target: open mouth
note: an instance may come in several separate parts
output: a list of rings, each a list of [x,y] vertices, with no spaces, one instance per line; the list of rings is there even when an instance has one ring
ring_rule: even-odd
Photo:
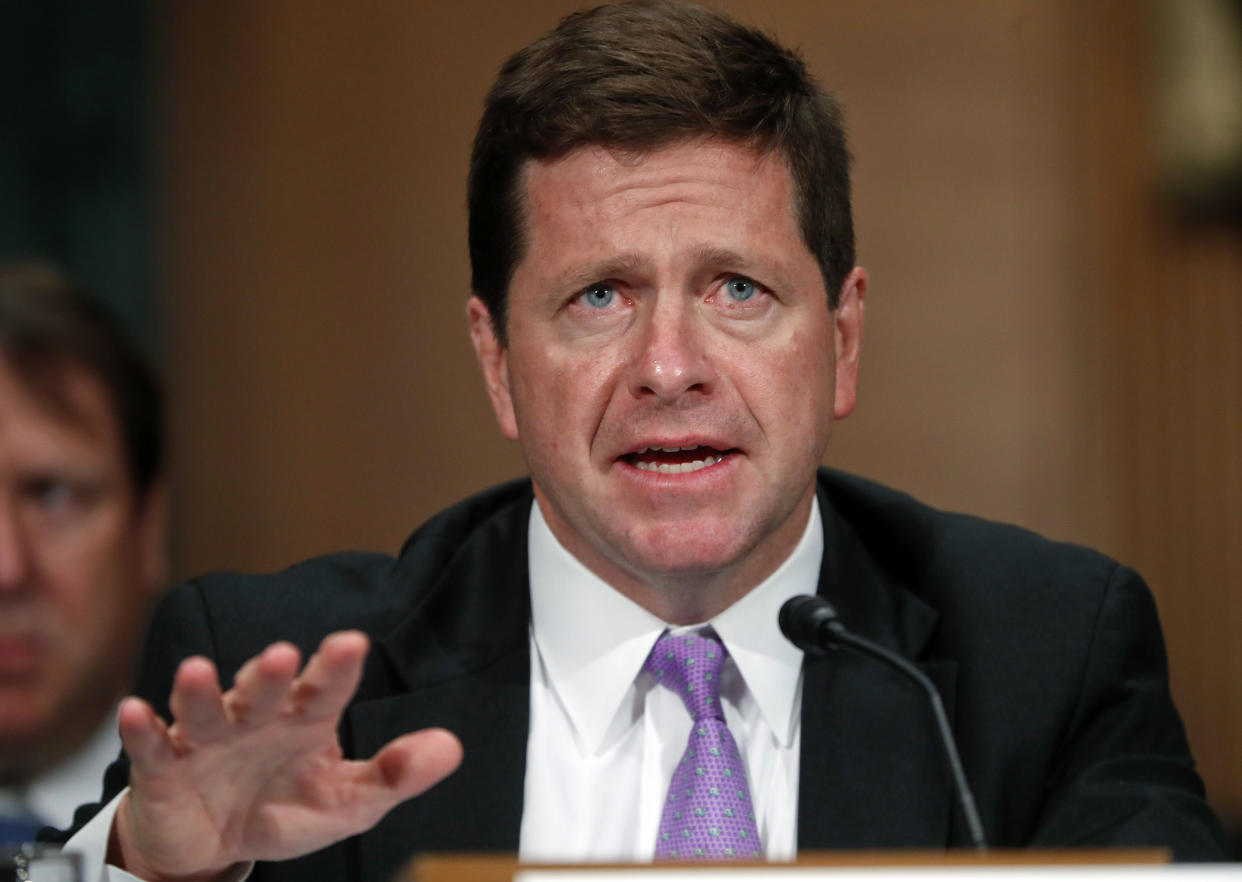
[[[672,448],[648,447],[622,457],[622,460],[640,470],[665,474],[685,474],[699,471],[718,464],[734,451],[698,445]]]

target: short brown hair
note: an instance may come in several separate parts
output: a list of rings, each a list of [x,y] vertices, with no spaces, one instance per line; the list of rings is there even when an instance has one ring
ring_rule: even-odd
[[[469,236],[473,289],[489,310],[496,335],[505,345],[508,285],[525,248],[522,213],[524,169],[529,159],[553,159],[589,144],[644,151],[700,136],[749,144],[761,152],[777,151],[786,159],[795,186],[798,218],[803,238],[818,261],[832,308],[836,307],[840,289],[854,262],[854,238],[850,202],[849,157],[839,104],[812,79],[800,57],[765,34],[704,7],[665,0],[638,0],[570,14],[550,33],[514,54],[503,66],[487,98],[473,148],[468,186]]]
[[[0,263],[0,356],[35,400],[70,419],[78,417],[67,395],[65,369],[80,368],[100,382],[120,429],[131,480],[138,497],[143,498],[163,471],[164,437],[162,393],[154,371],[114,317],[103,305],[49,264],[36,261],[9,261]]]

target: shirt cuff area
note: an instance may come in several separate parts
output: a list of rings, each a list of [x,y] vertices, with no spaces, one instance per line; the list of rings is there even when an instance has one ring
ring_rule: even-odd
[[[64,845],[64,852],[77,852],[82,858],[82,879],[86,882],[141,882],[140,878],[124,870],[106,863],[106,859],[111,829],[120,800],[128,790],[128,787],[114,798],[72,837]],[[218,882],[244,882],[250,875],[253,869],[253,863],[238,865],[221,878]]]

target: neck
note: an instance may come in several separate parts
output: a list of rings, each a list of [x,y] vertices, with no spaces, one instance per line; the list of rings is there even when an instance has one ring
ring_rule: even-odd
[[[613,588],[668,624],[675,625],[692,625],[710,620],[739,600],[760,583],[770,572],[758,578],[737,579],[735,572],[719,571],[710,573],[660,574],[658,578],[651,577],[607,580]]]
[[[560,519],[547,517],[547,502],[535,491],[549,528],[560,544],[581,563],[612,588],[666,623],[674,625],[690,625],[708,621],[726,610],[773,574],[793,553],[805,532],[814,498],[813,487],[775,531],[762,537],[735,559],[715,568],[697,568],[681,570],[661,570],[636,566],[617,555],[602,553],[575,532],[565,529]]]

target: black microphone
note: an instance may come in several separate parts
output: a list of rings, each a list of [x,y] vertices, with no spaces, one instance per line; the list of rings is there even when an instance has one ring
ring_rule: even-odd
[[[944,755],[950,770],[961,810],[966,822],[973,845],[978,852],[987,852],[987,846],[983,829],[938,690],[928,677],[905,659],[876,644],[848,631],[833,606],[818,596],[799,594],[783,604],[778,619],[781,631],[794,645],[806,652],[818,655],[826,654],[829,650],[842,647],[883,663],[921,686],[928,695],[937,724]]]

